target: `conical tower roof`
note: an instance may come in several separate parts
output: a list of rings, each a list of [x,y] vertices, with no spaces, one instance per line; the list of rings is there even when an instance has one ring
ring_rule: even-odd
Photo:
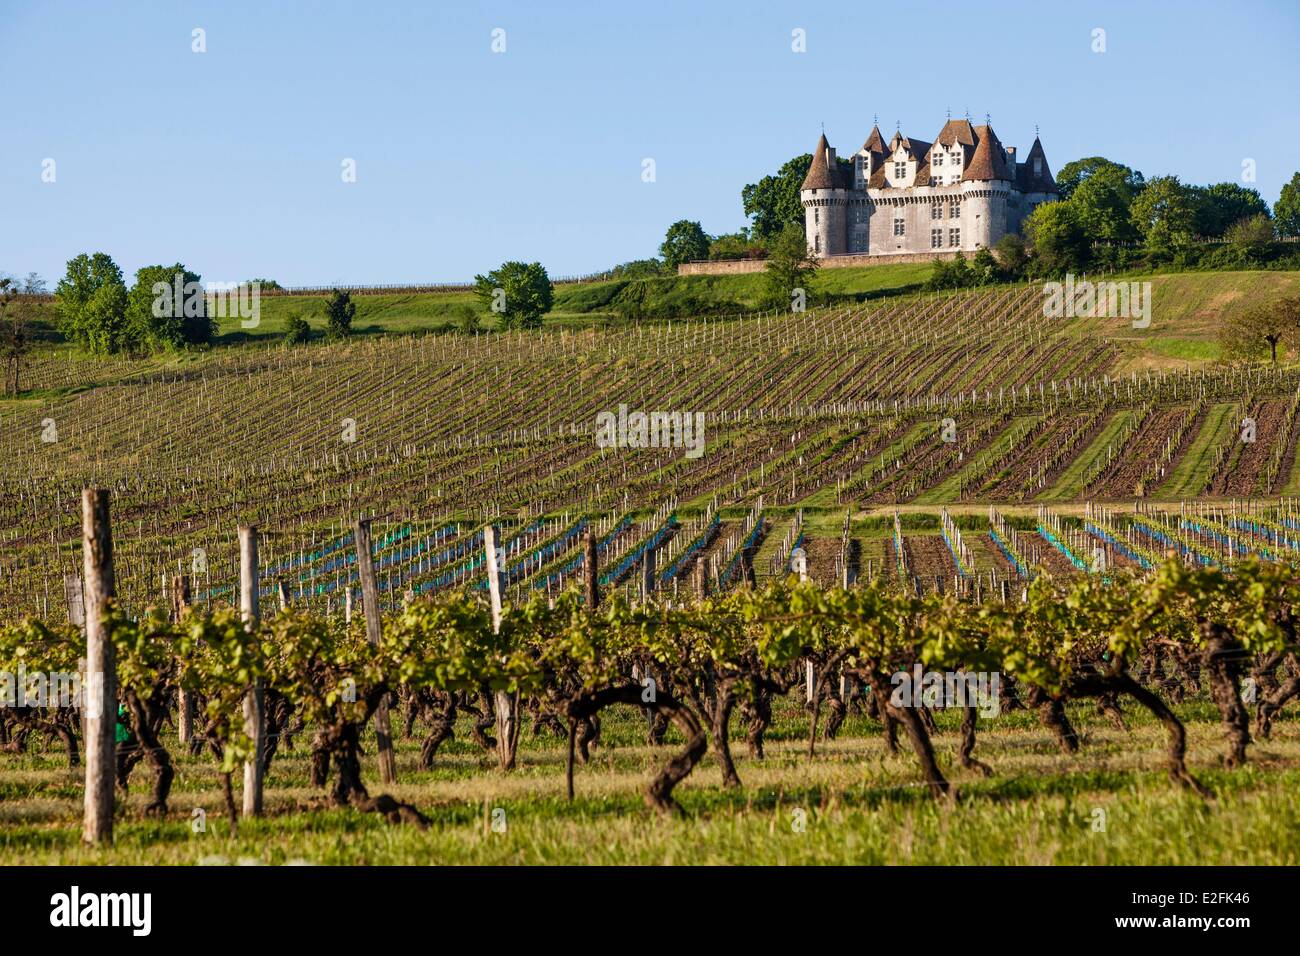
[[[840,188],[839,177],[835,162],[832,158],[829,144],[823,132],[813,152],[813,158],[800,190],[826,189]]]
[[[1013,177],[1006,161],[1005,152],[991,126],[984,125],[972,128],[978,141],[973,156],[962,176],[962,181],[985,181],[1000,180],[1011,181]]]

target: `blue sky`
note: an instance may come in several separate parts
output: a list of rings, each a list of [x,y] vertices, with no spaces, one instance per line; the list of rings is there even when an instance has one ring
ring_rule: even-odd
[[[743,226],[740,188],[814,145],[821,125],[841,154],[860,147],[878,113],[882,130],[932,139],[949,111],[982,122],[986,112],[1004,143],[1028,150],[1037,123],[1053,170],[1072,159],[1098,153],[1153,174],[1176,173],[1186,182],[1240,181],[1242,159],[1255,159],[1258,189],[1269,204],[1300,165],[1300,4],[1293,2],[882,2],[498,2],[32,2],[0,0],[0,272],[41,272],[53,286],[67,259],[82,251],[107,251],[129,273],[146,264],[182,261],[209,281],[267,277],[292,285],[465,280],[508,259],[541,260],[554,276],[587,273],[654,254],[668,224],[696,218],[713,234]],[[193,29],[206,30],[207,53],[191,52]],[[791,31],[806,30],[806,53],[792,53]],[[356,160],[357,182],[341,182],[343,159]],[[1092,52],[1094,28],[1106,30],[1106,53]],[[55,159],[55,183],[41,182],[43,160]],[[505,53],[490,49],[495,28],[505,30]],[[655,182],[641,180],[645,158],[655,161]]]

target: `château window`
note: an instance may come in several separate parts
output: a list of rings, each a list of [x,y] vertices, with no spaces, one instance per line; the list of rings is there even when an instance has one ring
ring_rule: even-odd
[[[903,180],[906,176],[906,162],[894,162],[894,178],[897,180]]]
[[[930,219],[943,219],[943,203],[936,203],[930,207]]]
[[[905,236],[905,220],[901,217],[896,217],[893,221],[893,236]]]
[[[1041,176],[1042,172],[1042,163],[1041,158],[1035,156],[1033,166],[1035,176]]]
[[[949,204],[949,218],[959,218],[960,214],[960,201]]]
[[[818,226],[820,222],[819,209],[818,207],[814,207],[814,224]]]
[[[818,253],[822,252],[821,251],[820,240],[820,235],[816,234],[814,237],[814,251]]]
[[[942,229],[931,229],[931,248],[942,248],[943,242],[943,238]]]
[[[960,245],[960,228],[949,228],[949,247],[955,247]]]
[[[937,167],[943,165],[943,157],[942,153],[935,156],[933,164]]]

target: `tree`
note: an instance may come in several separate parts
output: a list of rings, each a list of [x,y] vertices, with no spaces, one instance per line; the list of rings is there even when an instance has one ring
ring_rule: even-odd
[[[1300,237],[1300,172],[1297,172],[1282,188],[1278,199],[1274,206],[1273,214],[1279,235],[1286,237]]]
[[[471,305],[461,303],[455,306],[451,311],[456,325],[460,332],[471,336],[479,331],[481,324],[479,314]]]
[[[736,233],[714,236],[710,244],[708,258],[712,260],[763,259],[767,257],[767,249],[765,244],[752,237],[748,228],[742,228]]]
[[[62,330],[67,337],[94,352],[104,354],[119,351],[126,345],[125,320],[127,293],[121,270],[107,254],[79,255],[68,262],[65,276],[55,289]]]
[[[994,245],[994,252],[1001,269],[1006,276],[1013,279],[1020,277],[1029,263],[1024,239],[1015,233],[1007,233]]]
[[[709,254],[710,240],[698,221],[680,220],[670,226],[660,247],[659,252],[670,272],[675,272],[679,264],[689,261],[707,259]]]
[[[1274,365],[1277,361],[1279,345],[1295,337],[1300,330],[1300,296],[1282,299],[1270,306],[1257,306],[1233,313],[1226,317],[1219,331],[1219,340],[1223,358],[1260,359],[1267,351]]]
[[[625,279],[656,277],[665,274],[665,264],[657,258],[634,260],[616,265],[609,272],[610,278]]]
[[[1049,274],[1057,274],[1081,267],[1088,261],[1088,241],[1069,202],[1051,202],[1039,205],[1024,221],[1023,230],[1033,249],[1040,271]]]
[[[1227,229],[1225,238],[1244,260],[1254,261],[1261,259],[1268,248],[1275,241],[1274,224],[1267,214],[1260,213],[1240,220]]]
[[[979,286],[989,285],[997,282],[999,278],[999,266],[991,251],[986,248],[980,248],[973,258],[970,272],[972,284]]]
[[[181,348],[209,343],[216,334],[215,322],[208,314],[206,298],[199,275],[190,271],[181,262],[170,266],[145,266],[137,271],[134,284],[128,295],[125,317],[125,347],[152,351]]]
[[[350,335],[352,323],[356,310],[356,305],[351,300],[350,293],[344,290],[334,289],[326,304],[327,335],[332,339],[342,339]]]
[[[1061,200],[1066,201],[1070,199],[1077,187],[1097,173],[1109,170],[1121,170],[1127,185],[1135,194],[1143,188],[1144,181],[1143,174],[1126,166],[1111,161],[1103,157],[1096,156],[1073,161],[1064,165],[1055,177]]]
[[[1142,189],[1142,176],[1127,167],[1098,157],[1090,160],[1092,164],[1069,194],[1068,199],[1076,220],[1087,241],[1130,242],[1138,237],[1131,219],[1131,204]]]
[[[799,301],[795,298],[798,290],[803,290],[802,301],[805,306],[809,297],[808,287],[817,270],[817,260],[808,248],[804,230],[795,224],[789,222],[771,245],[765,269],[766,273],[762,303],[764,308],[789,309]]]
[[[284,339],[287,344],[293,345],[305,343],[310,340],[311,330],[309,323],[300,315],[294,315],[287,320]]]
[[[46,283],[39,273],[33,271],[28,273],[23,283],[22,293],[32,295],[43,295],[47,293]]]
[[[1151,180],[1132,202],[1131,213],[1134,225],[1151,252],[1165,252],[1182,247],[1190,242],[1195,231],[1196,208],[1191,190],[1182,184],[1176,176],[1163,176]]]
[[[744,214],[752,219],[752,238],[763,243],[773,243],[788,224],[793,224],[803,230],[805,219],[799,190],[812,163],[812,154],[806,153],[793,158],[780,167],[776,174],[763,177],[758,183],[745,185],[742,190],[742,201]],[[837,161],[840,166],[852,166],[851,162],[841,157]]]
[[[8,278],[0,278],[0,351],[5,361],[5,394],[17,397],[20,390],[20,375],[22,361],[30,350],[31,338],[27,322],[27,305],[16,301],[19,284]]]
[[[1234,183],[1219,183],[1204,187],[1191,187],[1191,194],[1195,209],[1195,231],[1202,238],[1214,238],[1223,237],[1233,225],[1247,218],[1262,215],[1266,218],[1270,215],[1268,206],[1255,189],[1248,189]]]
[[[499,316],[499,326],[504,329],[533,329],[541,327],[543,315],[552,308],[554,299],[553,286],[544,267],[539,262],[527,263],[510,260],[486,275],[475,275],[476,293],[487,309]]]

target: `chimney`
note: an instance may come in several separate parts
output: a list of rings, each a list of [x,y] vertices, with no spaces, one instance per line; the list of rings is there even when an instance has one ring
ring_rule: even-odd
[[[828,168],[833,170],[836,166],[836,157],[835,148],[828,146],[827,151],[827,160]]]

